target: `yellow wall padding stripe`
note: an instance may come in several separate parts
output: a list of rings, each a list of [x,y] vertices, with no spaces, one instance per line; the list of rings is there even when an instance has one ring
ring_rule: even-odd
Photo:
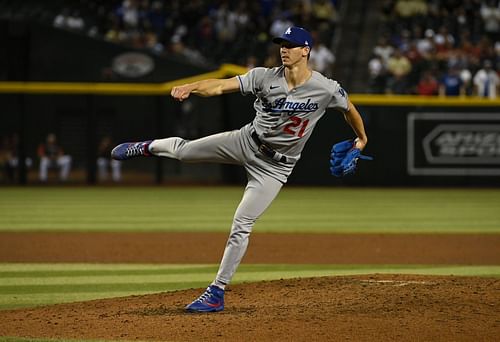
[[[462,107],[476,107],[480,106],[495,107],[500,107],[500,99],[496,99],[492,100],[474,96],[458,96],[454,97],[434,96],[401,95],[385,95],[363,94],[350,94],[350,100],[357,106],[363,105],[378,106],[429,106]]]
[[[230,64],[223,64],[218,70],[190,77],[164,83],[84,83],[62,82],[0,82],[0,93],[35,94],[82,94],[105,95],[168,95],[174,86],[210,78],[221,78],[230,77],[243,74],[247,72],[247,68],[241,66]],[[350,94],[350,100],[357,106],[412,106],[410,107],[429,106],[464,107],[500,107],[500,100],[493,100],[476,97],[450,97],[428,96],[402,95]]]
[[[237,65],[223,64],[219,70],[164,83],[155,84],[149,83],[84,83],[62,82],[0,82],[0,93],[48,94],[82,94],[105,95],[164,95],[169,93],[174,86],[210,78],[221,78],[243,74],[248,70],[245,68]]]

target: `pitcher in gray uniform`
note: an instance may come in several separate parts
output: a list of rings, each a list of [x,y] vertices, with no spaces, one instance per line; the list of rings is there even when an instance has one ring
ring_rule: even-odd
[[[219,270],[213,282],[202,295],[186,307],[187,311],[207,312],[224,310],[224,288],[230,282],[247,248],[249,236],[255,223],[275,198],[300,158],[303,149],[319,119],[324,115],[327,108],[332,108],[341,112],[356,135],[355,146],[362,150],[368,141],[361,116],[349,99],[347,93],[338,83],[310,69],[307,63],[313,43],[310,33],[303,28],[290,27],[279,37],[274,38],[273,42],[279,44],[282,66],[273,68],[256,67],[245,74],[228,79],[209,79],[172,88],[171,97],[182,102],[192,94],[206,97],[239,91],[244,95],[253,94],[256,98],[254,105],[256,115],[253,121],[240,129],[221,133],[190,141],[177,137],[119,144],[112,152],[112,157],[121,161],[132,157],[153,155],[177,159],[186,162],[212,162],[238,164],[245,168],[248,180],[243,197],[235,213],[230,233]]]

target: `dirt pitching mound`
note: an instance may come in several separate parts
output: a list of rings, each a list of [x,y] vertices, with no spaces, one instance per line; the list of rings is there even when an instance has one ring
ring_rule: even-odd
[[[200,314],[188,314],[182,308],[201,293],[201,289],[55,305],[30,309],[0,311],[0,330],[4,336],[60,338],[80,339],[190,341],[324,341],[341,340],[388,341],[392,340],[493,341],[500,337],[500,320],[498,315],[500,299],[500,279],[457,277],[402,275],[368,275],[348,277],[328,277],[284,280],[234,285],[226,293],[226,310],[220,313]]]

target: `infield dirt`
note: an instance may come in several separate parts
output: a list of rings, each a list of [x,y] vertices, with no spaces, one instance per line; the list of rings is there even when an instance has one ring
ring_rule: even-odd
[[[182,341],[480,341],[494,341],[500,336],[500,279],[490,278],[407,275],[366,275],[284,280],[235,285],[228,287],[225,312],[213,314],[187,314],[182,308],[200,294],[200,289],[55,305],[30,309],[0,311],[0,335],[41,338]],[[244,262],[253,263],[447,264],[466,265],[500,265],[500,235],[408,235],[254,234]],[[218,263],[224,246],[226,234],[133,233],[0,233],[0,262],[101,262]]]

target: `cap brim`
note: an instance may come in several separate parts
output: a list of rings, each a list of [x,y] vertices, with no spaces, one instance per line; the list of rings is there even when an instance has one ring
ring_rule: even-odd
[[[280,44],[284,42],[290,43],[291,44],[297,47],[306,46],[308,45],[304,45],[298,44],[296,42],[282,38],[283,37],[276,37],[272,39],[272,42],[276,44]]]
[[[287,40],[280,37],[276,37],[272,39],[272,42],[276,44],[279,44],[283,42],[288,42],[292,43],[291,42]]]

